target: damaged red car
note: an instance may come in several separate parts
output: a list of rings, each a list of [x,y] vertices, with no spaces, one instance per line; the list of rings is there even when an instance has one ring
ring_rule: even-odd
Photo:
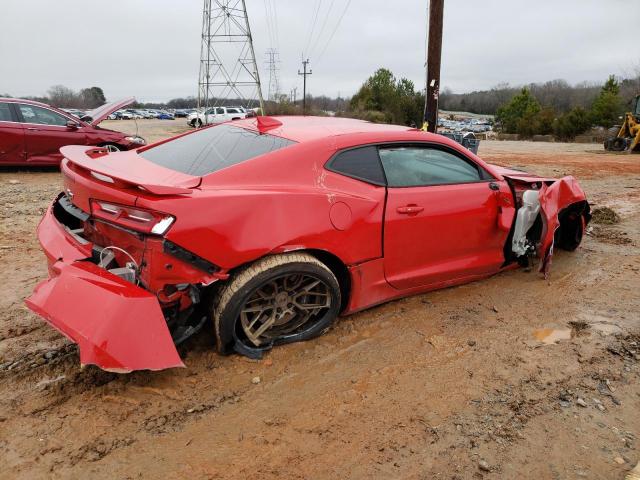
[[[0,166],[58,166],[62,159],[60,148],[67,145],[97,145],[113,151],[128,150],[147,144],[143,137],[102,128],[98,125],[115,111],[134,102],[134,97],[103,105],[86,113],[81,119],[67,112],[36,101],[11,98],[0,98]]]
[[[579,245],[591,214],[583,191],[572,177],[553,179],[490,165],[448,138],[404,127],[374,124],[350,119],[303,117],[258,117],[206,128],[132,151],[111,153],[98,147],[72,146],[62,148],[64,190],[49,207],[37,231],[49,263],[50,278],[39,284],[26,304],[79,345],[81,363],[119,372],[184,366],[175,346],[212,321],[220,353],[238,352],[253,357],[278,344],[310,339],[325,332],[336,318],[400,297],[477,280],[540,258],[541,271],[547,272],[554,248],[573,250]]]

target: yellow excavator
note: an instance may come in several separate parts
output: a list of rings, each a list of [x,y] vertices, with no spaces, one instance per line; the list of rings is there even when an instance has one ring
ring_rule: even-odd
[[[632,112],[626,113],[622,126],[615,126],[608,130],[609,136],[604,143],[605,150],[610,151],[626,151],[630,153],[634,151],[640,152],[640,95],[635,97]]]

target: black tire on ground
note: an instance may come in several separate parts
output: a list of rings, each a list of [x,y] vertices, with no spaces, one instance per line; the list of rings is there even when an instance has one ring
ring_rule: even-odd
[[[197,119],[193,121],[193,126],[196,128],[201,128],[202,126],[202,121],[199,119]]]
[[[619,126],[613,126],[607,130],[606,140],[611,140],[617,137],[621,127]]]
[[[213,303],[212,315],[216,332],[217,348],[220,353],[227,354],[234,351],[259,358],[263,352],[275,345],[307,340],[320,335],[328,329],[339,314],[341,302],[341,295],[339,283],[331,270],[317,259],[309,254],[292,252],[287,254],[267,256],[239,271],[222,287]],[[251,319],[247,320],[247,304],[256,305],[256,300],[262,304],[258,309],[263,309],[252,318],[276,318],[278,311],[285,320],[268,328],[264,333],[266,339],[257,343],[249,338],[246,327]],[[271,308],[264,308],[264,304],[272,301],[276,305],[277,292],[285,297],[283,307]],[[287,294],[287,289],[273,289],[273,285],[283,281],[286,288],[288,281],[295,282]],[[325,304],[318,308],[314,308],[323,297]],[[319,286],[324,293],[316,293],[312,290]],[[316,287],[308,287],[319,280]],[[304,305],[304,309],[298,309],[296,305]],[[259,326],[269,322],[260,320]],[[296,278],[300,278],[300,284],[295,284]]]
[[[606,138],[604,142],[604,146],[605,150],[610,151],[623,151],[626,147],[626,140],[618,136],[621,126],[613,126],[607,130]]]

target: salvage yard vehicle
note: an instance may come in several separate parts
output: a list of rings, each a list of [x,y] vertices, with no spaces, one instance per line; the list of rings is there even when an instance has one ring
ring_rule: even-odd
[[[635,97],[632,106],[632,111],[625,114],[622,125],[615,126],[609,129],[608,134],[609,138],[606,139],[604,143],[605,150],[614,151],[640,152],[640,95]]]
[[[112,150],[128,150],[146,144],[145,140],[137,135],[131,135],[102,128],[97,125],[123,105],[130,103],[135,99],[131,99],[104,105],[86,113],[81,119],[69,113],[39,102],[12,98],[0,98],[0,165],[8,166],[45,165],[58,165],[62,159],[60,148],[66,145],[94,145],[108,148]]]
[[[81,363],[119,372],[184,366],[175,346],[212,321],[219,353],[237,352],[257,359],[272,346],[312,338],[325,332],[340,314],[348,314],[397,298],[485,278],[505,270],[529,264],[537,254],[541,270],[547,274],[554,249],[575,250],[580,243],[591,213],[584,193],[574,178],[551,179],[488,164],[453,140],[413,129],[340,118],[298,117],[260,117],[204,128],[128,152],[109,153],[105,149],[76,146],[63,147],[64,190],[53,202],[38,227],[38,237],[48,259],[50,278],[40,283],[25,303],[79,346]]]
[[[207,110],[206,113],[199,112],[195,112],[187,116],[187,124],[192,127],[199,128],[205,125],[218,124],[233,120],[238,120],[246,118],[250,115],[241,107],[215,107]]]

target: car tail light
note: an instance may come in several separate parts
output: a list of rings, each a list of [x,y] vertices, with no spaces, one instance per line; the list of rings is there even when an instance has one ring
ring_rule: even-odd
[[[175,220],[173,216],[160,212],[121,205],[105,201],[92,199],[90,202],[91,206],[91,214],[96,218],[102,219],[134,230],[157,235],[163,235],[168,230]]]

